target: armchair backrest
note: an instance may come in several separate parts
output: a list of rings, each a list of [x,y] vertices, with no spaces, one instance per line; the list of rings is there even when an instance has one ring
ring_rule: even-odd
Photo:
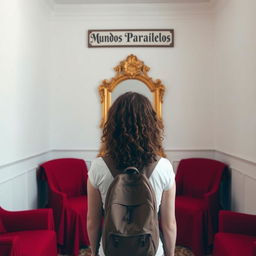
[[[87,167],[85,161],[81,159],[71,158],[64,158],[60,159],[57,159],[46,162],[40,166],[45,173],[49,186],[50,190],[54,189],[60,192],[66,193],[68,197],[77,196],[86,194],[86,188],[88,173]]]
[[[224,163],[215,160],[203,158],[190,158],[186,159],[182,159],[179,164],[177,170],[176,178],[177,188],[177,194],[187,195],[194,197],[203,197],[204,194],[213,191],[217,191],[219,187],[221,180],[222,174],[226,166]]]
[[[6,231],[4,224],[2,220],[2,218],[1,214],[3,210],[0,206],[0,234],[7,232]]]

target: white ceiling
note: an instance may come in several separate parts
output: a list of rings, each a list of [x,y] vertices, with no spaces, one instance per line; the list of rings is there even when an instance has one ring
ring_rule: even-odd
[[[193,3],[208,3],[212,1],[210,0],[52,0],[57,4],[130,4],[136,4],[155,3],[153,4],[162,3],[188,3],[186,4]]]

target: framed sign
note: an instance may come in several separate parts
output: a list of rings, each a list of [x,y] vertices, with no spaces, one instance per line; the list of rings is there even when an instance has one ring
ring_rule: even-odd
[[[126,30],[121,30],[116,29],[112,30],[88,30],[88,48],[95,47],[174,47],[174,29],[138,29],[134,30],[130,29]]]

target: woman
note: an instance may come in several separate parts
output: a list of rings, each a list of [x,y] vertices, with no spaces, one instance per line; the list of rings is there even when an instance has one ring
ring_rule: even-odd
[[[140,94],[132,92],[127,92],[117,98],[111,107],[108,113],[108,119],[104,126],[102,138],[102,147],[101,151],[111,158],[115,164],[117,169],[123,169],[129,166],[136,166],[140,171],[144,167],[154,162],[158,154],[163,152],[162,143],[163,126],[152,107],[151,103],[147,98]],[[155,192],[162,230],[162,242],[160,241],[156,256],[174,256],[176,236],[175,203],[175,181],[173,169],[171,163],[165,158],[161,158],[158,162],[154,170],[149,179]],[[109,186],[113,180],[113,178],[107,166],[102,158],[98,157],[93,161],[89,172],[88,187],[88,205],[87,228],[91,246],[92,256],[104,256],[103,250],[100,244],[102,212],[104,208],[106,194]]]

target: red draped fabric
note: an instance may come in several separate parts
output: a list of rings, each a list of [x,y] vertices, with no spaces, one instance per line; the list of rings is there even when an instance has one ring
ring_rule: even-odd
[[[49,207],[51,207],[54,213],[55,227],[57,234],[57,239],[58,243],[61,247],[61,252],[74,255],[79,255],[79,248],[82,246],[89,246],[89,240],[87,232],[87,226],[86,222],[87,214],[87,176],[88,170],[85,161],[81,159],[69,158],[64,158],[62,159],[57,159],[46,162],[41,165],[41,171],[44,172],[49,186]]]
[[[227,211],[220,211],[219,220],[219,232],[215,235],[214,244],[213,256],[239,256],[243,255],[250,256],[256,256],[256,215],[247,214],[235,212]]]
[[[220,210],[219,195],[219,189],[223,172],[226,167],[224,163],[215,160],[202,158],[190,158],[181,160],[178,167],[176,177],[177,192],[176,199],[176,209],[177,231],[177,244],[180,245],[189,247],[193,251],[196,256],[202,256],[205,250],[213,241],[213,236],[217,229],[218,211]]]
[[[52,210],[50,209],[43,209],[11,212],[0,208],[0,220],[1,224],[0,233],[0,256],[46,256],[57,256],[56,235],[54,228]]]

